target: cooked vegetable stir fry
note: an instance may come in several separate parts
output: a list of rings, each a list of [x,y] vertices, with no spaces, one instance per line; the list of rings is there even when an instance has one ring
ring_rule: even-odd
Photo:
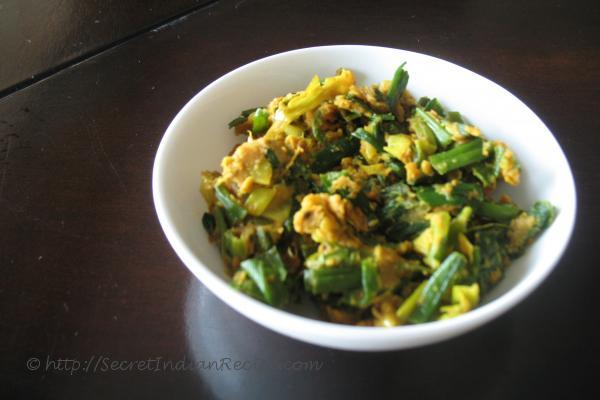
[[[330,322],[387,327],[451,318],[472,310],[503,275],[511,260],[521,255],[536,237],[552,223],[557,210],[547,201],[538,201],[528,210],[523,210],[507,196],[494,197],[497,184],[519,185],[520,167],[515,155],[503,142],[488,140],[458,112],[446,111],[438,99],[424,97],[416,101],[406,89],[410,76],[402,64],[390,81],[358,88],[351,70],[340,69],[335,76],[322,80],[315,75],[305,90],[274,99],[266,106],[244,111],[228,125],[238,134],[247,135],[247,140],[221,161],[222,172],[203,172],[201,191],[211,210],[201,219],[212,240],[217,243],[235,288],[277,308],[299,300],[304,292],[319,304]]]

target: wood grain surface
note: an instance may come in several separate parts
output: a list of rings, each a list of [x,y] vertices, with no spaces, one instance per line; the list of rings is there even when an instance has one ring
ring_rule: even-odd
[[[595,398],[600,394],[595,379],[600,368],[599,321],[597,291],[600,274],[595,249],[600,216],[599,165],[600,9],[596,1],[505,1],[359,2],[245,0],[217,2],[134,37],[0,99],[0,398],[55,399],[352,399],[356,398],[465,399]],[[446,342],[412,350],[370,354],[329,350],[292,340],[262,328],[220,302],[191,275],[168,245],[156,218],[151,193],[152,162],[162,134],[179,109],[199,90],[226,72],[256,59],[290,49],[319,45],[352,43],[388,46],[421,52],[457,63],[495,81],[516,95],[535,111],[555,135],[572,165],[578,190],[578,221],[571,244],[558,266],[538,290],[506,315],[472,332]],[[210,361],[227,364],[227,360],[245,362],[245,369],[217,369]],[[161,370],[139,368],[139,360],[163,359]],[[80,362],[78,371],[57,363],[60,359]],[[498,110],[498,118],[509,117]]]
[[[212,1],[210,0],[130,0],[126,1],[112,0],[0,0],[0,91],[0,96],[18,89],[52,74],[63,68],[74,64],[96,53],[123,41],[154,26],[159,26],[167,20],[190,12]]]

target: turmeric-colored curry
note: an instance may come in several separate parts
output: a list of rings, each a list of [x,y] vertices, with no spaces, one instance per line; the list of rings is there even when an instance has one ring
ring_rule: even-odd
[[[308,296],[320,305],[327,320],[340,323],[387,327],[456,317],[478,306],[481,297],[500,280],[509,264],[553,221],[557,210],[548,202],[540,200],[525,212],[506,195],[496,196],[497,184],[519,185],[521,168],[514,153],[503,142],[486,139],[480,130],[455,111],[446,110],[438,99],[423,97],[417,101],[406,89],[409,76],[403,64],[396,71],[392,80],[369,86],[357,86],[353,73],[345,68],[323,81],[316,75],[304,90],[273,99],[268,105],[243,111],[228,126],[248,138],[221,161],[221,172],[203,172],[200,188],[209,208],[202,221],[210,237],[219,247],[235,288],[265,303],[279,308]]]

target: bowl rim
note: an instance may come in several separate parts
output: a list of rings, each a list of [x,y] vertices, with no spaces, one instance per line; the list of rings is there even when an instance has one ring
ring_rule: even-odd
[[[556,138],[544,123],[522,100],[506,89],[489,79],[457,64],[427,54],[396,48],[377,46],[344,44],[301,48],[271,55],[240,66],[213,81],[193,96],[177,114],[167,128],[157,150],[153,167],[152,182],[153,199],[159,222],[170,244],[186,266],[213,294],[244,316],[270,329],[302,341],[323,346],[362,351],[377,351],[416,347],[448,339],[475,328],[499,316],[520,302],[537,288],[560,261],[571,240],[576,220],[577,204],[576,186],[568,159]],[[497,298],[455,318],[421,324],[384,328],[345,325],[313,319],[275,308],[254,299],[236,290],[195,257],[175,228],[169,213],[160,177],[169,140],[175,133],[180,122],[198,100],[208,91],[233,75],[241,73],[257,64],[268,62],[273,59],[306,52],[336,50],[357,50],[357,48],[378,51],[398,51],[417,55],[438,63],[445,63],[475,75],[513,98],[532,114],[545,129],[560,151],[557,156],[562,158],[568,167],[569,193],[573,200],[566,203],[573,206],[559,212],[567,213],[568,229],[565,240],[556,248],[551,262],[533,270],[508,290]],[[324,345],[322,340],[311,340],[315,331],[330,344]],[[406,345],[402,342],[409,339],[411,343]],[[354,343],[351,347],[345,342]]]

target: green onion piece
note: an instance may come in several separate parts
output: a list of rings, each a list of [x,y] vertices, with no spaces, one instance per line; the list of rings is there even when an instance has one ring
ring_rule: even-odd
[[[372,134],[371,134],[362,128],[358,128],[357,130],[351,133],[351,135],[361,140],[363,140],[374,146],[379,153],[383,152],[384,142],[383,137],[379,138]]]
[[[360,301],[360,305],[364,307],[371,303],[380,288],[379,276],[378,269],[377,265],[372,257],[362,259],[361,264],[361,273],[362,297]]]
[[[520,214],[522,210],[513,204],[504,204],[492,202],[484,201],[485,202],[480,202],[476,208],[476,214],[486,219],[501,222],[505,222],[510,220],[514,218]]]
[[[277,274],[280,281],[285,281],[287,274],[287,270],[283,261],[276,247],[274,245],[266,252],[260,256]]]
[[[430,220],[430,228],[432,231],[432,237],[431,246],[427,256],[428,264],[434,267],[437,267],[447,254],[448,250],[450,231],[451,218],[448,212],[442,211],[432,213]]]
[[[238,237],[229,230],[224,233],[223,238],[225,249],[227,253],[231,258],[236,257],[241,260],[247,257],[248,253],[246,243],[243,239]]]
[[[415,310],[409,318],[409,322],[416,324],[429,321],[439,307],[442,297],[448,288],[452,283],[458,271],[467,264],[466,258],[461,254],[457,252],[453,252],[445,258],[443,262],[440,266],[431,276],[428,280],[419,298],[417,306]]]
[[[267,110],[263,108],[259,108],[254,112],[254,116],[252,124],[252,133],[259,134],[264,132],[268,129],[269,125],[269,119],[268,121],[269,114]]]
[[[481,162],[472,166],[472,172],[475,177],[481,182],[484,187],[488,187],[492,185],[496,182],[498,176],[499,170],[495,171],[495,167],[485,162]]]
[[[494,149],[493,173],[496,178],[500,175],[501,169],[501,162],[503,158],[506,151],[505,147],[500,145],[496,145],[492,148]]]
[[[264,252],[268,250],[272,245],[272,240],[270,236],[262,226],[258,226],[256,229],[256,239],[257,247],[259,251]]]
[[[312,123],[311,128],[313,135],[318,142],[323,142],[325,138],[324,132],[322,131],[320,127],[322,123],[322,114],[320,110],[316,110]]]
[[[478,138],[457,146],[450,150],[443,152],[434,154],[429,157],[429,160],[434,168],[439,174],[443,175],[449,172],[478,162],[484,159],[483,150],[483,141]]]
[[[351,101],[358,104],[364,110],[369,113],[374,114],[375,112],[370,105],[361,98],[352,94],[347,94],[346,98]]]
[[[315,154],[314,160],[312,167],[313,172],[319,173],[327,171],[335,166],[345,157],[355,154],[359,148],[359,141],[352,137],[345,137],[331,144],[330,144]]]
[[[265,108],[263,107],[253,107],[255,108],[250,108],[242,111],[241,114],[241,116],[246,117],[246,118],[250,116],[253,113],[259,108]]]
[[[247,212],[237,201],[224,185],[216,185],[215,194],[219,202],[223,205],[227,218],[231,224],[235,224],[243,220],[246,216]]]
[[[283,262],[276,248],[273,246],[270,250],[256,257],[242,261],[241,266],[242,270],[246,271],[250,277],[255,283],[268,304],[279,307],[286,303],[289,298],[289,294],[284,283],[287,276],[287,271]]]
[[[536,226],[539,231],[546,229],[550,226],[556,217],[557,213],[557,208],[547,201],[536,201],[528,213],[536,218]]]
[[[260,301],[265,302],[265,299],[261,292],[254,281],[249,277],[247,272],[241,269],[236,272],[232,278],[232,286],[236,289]]]
[[[451,134],[432,116],[425,111],[421,108],[415,108],[416,116],[422,119],[431,130],[435,136],[438,142],[442,147],[446,147],[453,142]]]
[[[400,325],[405,323],[409,318],[416,308],[418,304],[418,301],[428,281],[423,281],[410,295],[401,305],[396,312],[396,316]]]
[[[431,99],[429,97],[425,96],[424,96],[420,98],[419,99],[417,103],[419,106],[424,107],[428,104]]]
[[[433,110],[439,115],[443,117],[445,116],[445,112],[441,104],[437,98],[434,98],[430,100],[425,104],[424,108],[426,111]]]
[[[483,191],[480,185],[475,183],[465,183],[461,182],[452,188],[451,192],[447,194],[442,191],[443,185],[434,185],[417,189],[417,194],[418,198],[430,206],[434,207],[446,205],[463,205],[483,199]]]
[[[271,305],[278,307],[285,303],[287,299],[287,293],[283,284],[275,279],[275,277],[270,268],[262,259],[255,258],[244,260],[241,264],[241,268],[248,273],[250,277],[255,283],[262,294],[266,302]]]
[[[232,128],[241,124],[247,121],[247,117],[240,116],[235,118],[228,123],[228,128]]]
[[[354,249],[343,247],[338,247],[325,253],[319,252],[314,253],[307,257],[305,264],[308,269],[323,269],[333,267],[359,267],[360,263],[360,253]]]
[[[232,128],[241,124],[247,121],[248,117],[258,109],[256,108],[253,108],[242,111],[240,114],[241,115],[237,117],[228,123],[228,128]]]
[[[362,275],[361,268],[355,267],[326,267],[315,269],[304,269],[304,283],[306,290],[313,294],[334,293],[341,293],[348,290],[360,288],[362,284]]]
[[[387,101],[391,111],[394,112],[395,109],[399,100],[406,88],[408,83],[409,77],[409,73],[403,68],[406,63],[402,63],[396,70],[393,77],[389,90],[387,98]]]
[[[459,112],[455,111],[450,111],[449,113],[448,111],[447,120],[450,122],[456,122],[462,124],[464,123],[464,120]]]

